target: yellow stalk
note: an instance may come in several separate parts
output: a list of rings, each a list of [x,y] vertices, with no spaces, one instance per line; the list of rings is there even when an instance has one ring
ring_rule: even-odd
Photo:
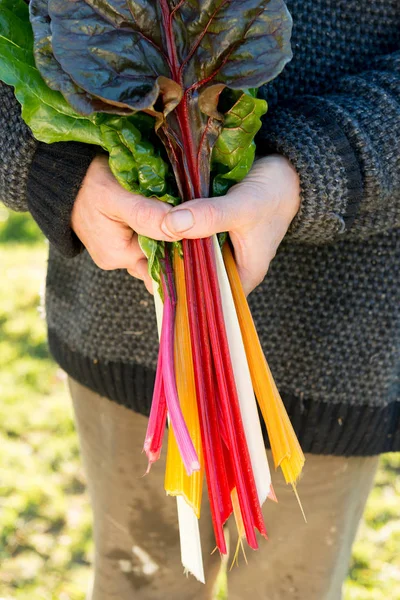
[[[228,243],[223,246],[223,254],[225,265],[229,279],[241,330],[254,389],[267,429],[275,467],[281,466],[286,482],[292,484],[297,496],[295,485],[301,473],[305,460],[304,456],[271,373],[264,355],[239,276],[234,258]]]
[[[177,389],[183,415],[201,465],[201,469],[190,476],[187,475],[179,452],[172,426],[169,427],[168,447],[165,480],[165,489],[168,495],[182,495],[186,501],[193,509],[197,517],[200,518],[200,513],[204,468],[201,443],[201,437],[197,405],[193,366],[185,284],[184,265],[176,249],[174,255],[174,271],[177,297],[174,354]]]

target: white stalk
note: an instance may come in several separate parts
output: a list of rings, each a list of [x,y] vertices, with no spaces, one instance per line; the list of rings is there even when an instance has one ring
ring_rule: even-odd
[[[203,563],[199,525],[199,521],[193,509],[185,500],[182,496],[176,496],[179,529],[181,553],[181,559],[185,572],[191,573],[200,583],[205,583],[204,568]],[[163,303],[159,291],[159,285],[153,280],[155,310],[156,314],[158,331],[159,338],[161,334],[161,330],[163,310]]]
[[[178,519],[181,551],[181,559],[185,572],[191,573],[198,581],[204,584],[205,580],[199,525],[199,521],[192,507],[186,501],[183,497],[178,495],[176,498],[177,502]]]
[[[271,477],[255,397],[238,319],[230,286],[217,236],[213,236],[213,241],[215,253],[218,279],[221,293],[222,306],[233,369],[244,428],[260,504],[262,505],[269,495],[271,487]]]

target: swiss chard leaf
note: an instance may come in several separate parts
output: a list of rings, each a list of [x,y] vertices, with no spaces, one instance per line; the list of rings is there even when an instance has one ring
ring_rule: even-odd
[[[62,93],[72,106],[79,107],[82,114],[90,114],[95,111],[100,112],[107,109],[107,105],[98,98],[93,96],[78,86],[61,67],[53,55],[51,42],[52,36],[48,11],[48,4],[47,0],[36,0],[31,6],[31,19],[33,28],[35,43],[35,51],[36,61],[40,68],[42,75],[51,88]],[[124,111],[121,109],[122,113],[130,113],[129,109]]]
[[[100,144],[98,130],[89,119],[77,113],[68,103],[61,94],[50,89],[44,82],[35,64],[33,53],[33,36],[28,14],[28,8],[22,0],[0,0],[0,79],[9,85],[14,86],[16,96],[22,106],[22,116],[38,140],[48,143],[60,141],[77,141],[95,144]]]
[[[212,185],[213,194],[217,196],[224,195],[232,185],[242,180],[248,173],[253,163],[256,149],[254,139],[261,126],[261,117],[267,112],[267,104],[263,99],[258,99],[251,93],[237,94],[237,100],[233,105],[224,115],[223,128],[213,148],[212,161],[212,172],[213,176]]]
[[[221,116],[217,112],[218,97],[225,86],[235,89],[257,87],[275,77],[291,57],[290,41],[291,19],[283,0],[161,0],[157,2],[139,0],[31,0],[31,16],[35,37],[35,53],[37,65],[50,86],[62,92],[78,112],[85,114],[97,110],[97,101],[107,104],[105,111],[118,114],[127,109],[134,111],[145,110],[157,116],[157,131],[168,152],[182,199],[208,195],[211,151],[221,129]]]
[[[26,4],[21,0],[0,0],[0,79],[15,87],[16,95],[22,106],[22,115],[37,139],[49,143],[59,141],[79,141],[102,146],[109,154],[110,167],[120,184],[128,190],[177,204],[176,193],[171,186],[168,166],[148,139],[154,126],[154,119],[138,112],[128,117],[118,115],[126,110],[113,100],[100,98],[78,85],[57,61],[53,52],[53,16],[69,13],[72,28],[67,37],[82,32],[78,16],[96,13],[96,23],[100,17],[116,31],[148,37],[152,46],[162,48],[170,70],[166,75],[173,75],[171,56],[180,62],[181,79],[175,77],[174,85],[182,85],[186,92],[175,113],[170,113],[158,123],[160,136],[166,145],[182,197],[193,197],[198,192],[207,192],[211,148],[216,141],[212,156],[213,179],[212,190],[215,195],[222,195],[234,183],[241,180],[248,173],[254,158],[255,147],[253,139],[260,126],[260,118],[267,108],[264,101],[255,99],[256,90],[248,90],[246,95],[236,91],[236,102],[225,115],[219,115],[216,105],[219,95],[227,81],[233,88],[240,79],[242,84],[259,76],[257,57],[250,74],[242,73],[237,52],[242,48],[242,63],[247,52],[258,47],[256,29],[263,24],[262,34],[266,35],[265,18],[273,23],[274,10],[278,25],[270,39],[281,49],[279,56],[282,64],[291,56],[287,38],[290,24],[282,2],[277,0],[246,2],[245,20],[252,16],[248,31],[253,33],[243,39],[236,29],[231,41],[226,28],[237,0],[219,2],[211,9],[201,1],[196,12],[193,3],[180,2],[175,6],[163,0],[154,9],[145,2],[125,4],[100,0],[74,1],[73,5],[87,11],[63,13],[72,2],[32,0],[31,18],[35,34],[36,63],[33,54],[34,43]],[[140,243],[149,261],[149,271],[157,282],[165,250],[163,243],[140,237]],[[151,57],[145,54],[153,70],[153,86],[164,93],[163,102],[173,110],[176,87],[170,86],[163,75],[155,73]],[[213,67],[219,66],[213,77],[209,79],[209,66],[201,64],[210,52],[215,53]],[[217,39],[228,51],[223,59],[212,45]],[[271,52],[269,69],[262,77],[273,76],[277,68]],[[279,28],[285,33],[281,41],[274,37]],[[198,35],[189,50],[187,37]],[[105,87],[118,89],[119,82],[114,80]],[[150,107],[149,112],[155,116],[160,115],[158,108]],[[120,76],[129,80],[129,72],[122,68]],[[198,68],[202,79],[192,82]],[[146,79],[139,69],[139,75],[146,90]],[[145,17],[152,13],[155,19],[149,24]],[[238,68],[237,77],[232,79],[235,63]],[[106,64],[109,57],[106,52],[102,59]],[[169,36],[165,34],[164,27],[170,27]],[[43,79],[43,74],[53,89],[49,88]],[[225,67],[231,59],[231,71]],[[112,116],[98,110],[116,113]],[[90,39],[97,30],[92,28]],[[141,13],[139,4],[146,8]],[[196,14],[201,17],[194,23]],[[226,82],[217,84],[224,77]]]
[[[14,87],[17,98],[22,106],[22,116],[38,140],[48,143],[60,141],[76,141],[99,145],[109,153],[110,168],[121,185],[127,190],[149,196],[154,196],[173,205],[178,201],[169,183],[169,168],[156,149],[142,136],[154,129],[154,119],[146,115],[140,114],[124,117],[98,113],[85,118],[74,110],[61,93],[48,87],[36,67],[33,52],[33,36],[27,7],[23,0],[0,0],[0,80]],[[158,282],[160,269],[160,262],[164,257],[164,244],[139,236],[142,248],[149,260],[149,270],[154,279]]]
[[[119,107],[124,106],[139,110],[151,107],[159,96],[159,76],[175,79],[184,89],[220,83],[235,89],[257,87],[276,76],[291,57],[289,41],[291,26],[291,19],[282,0],[204,0],[192,1],[162,0],[156,2],[144,0],[31,0],[31,17],[35,35],[35,53],[40,70],[48,76],[49,84],[61,88],[68,74],[82,89]],[[49,47],[50,36],[52,51],[57,61],[57,68]]]

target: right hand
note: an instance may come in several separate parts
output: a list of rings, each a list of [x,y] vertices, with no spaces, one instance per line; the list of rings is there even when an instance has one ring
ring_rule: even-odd
[[[161,223],[172,207],[158,200],[131,193],[122,188],[113,175],[108,165],[108,159],[103,156],[97,156],[90,165],[74,204],[71,220],[72,228],[87,250],[95,263],[103,270],[126,269],[133,276],[144,281],[148,291],[152,293],[152,282],[147,270],[147,260],[138,243],[138,233],[157,240],[172,241],[179,237],[171,237],[161,229]]]

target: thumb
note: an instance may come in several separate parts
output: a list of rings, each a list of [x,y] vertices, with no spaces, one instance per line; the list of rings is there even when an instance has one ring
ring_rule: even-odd
[[[239,207],[240,205],[233,194],[222,197],[203,199],[199,199],[188,201],[181,205],[171,210],[164,218],[161,228],[165,234],[171,237],[191,239],[204,238],[220,232],[229,231],[234,227],[234,222],[237,222]]]

